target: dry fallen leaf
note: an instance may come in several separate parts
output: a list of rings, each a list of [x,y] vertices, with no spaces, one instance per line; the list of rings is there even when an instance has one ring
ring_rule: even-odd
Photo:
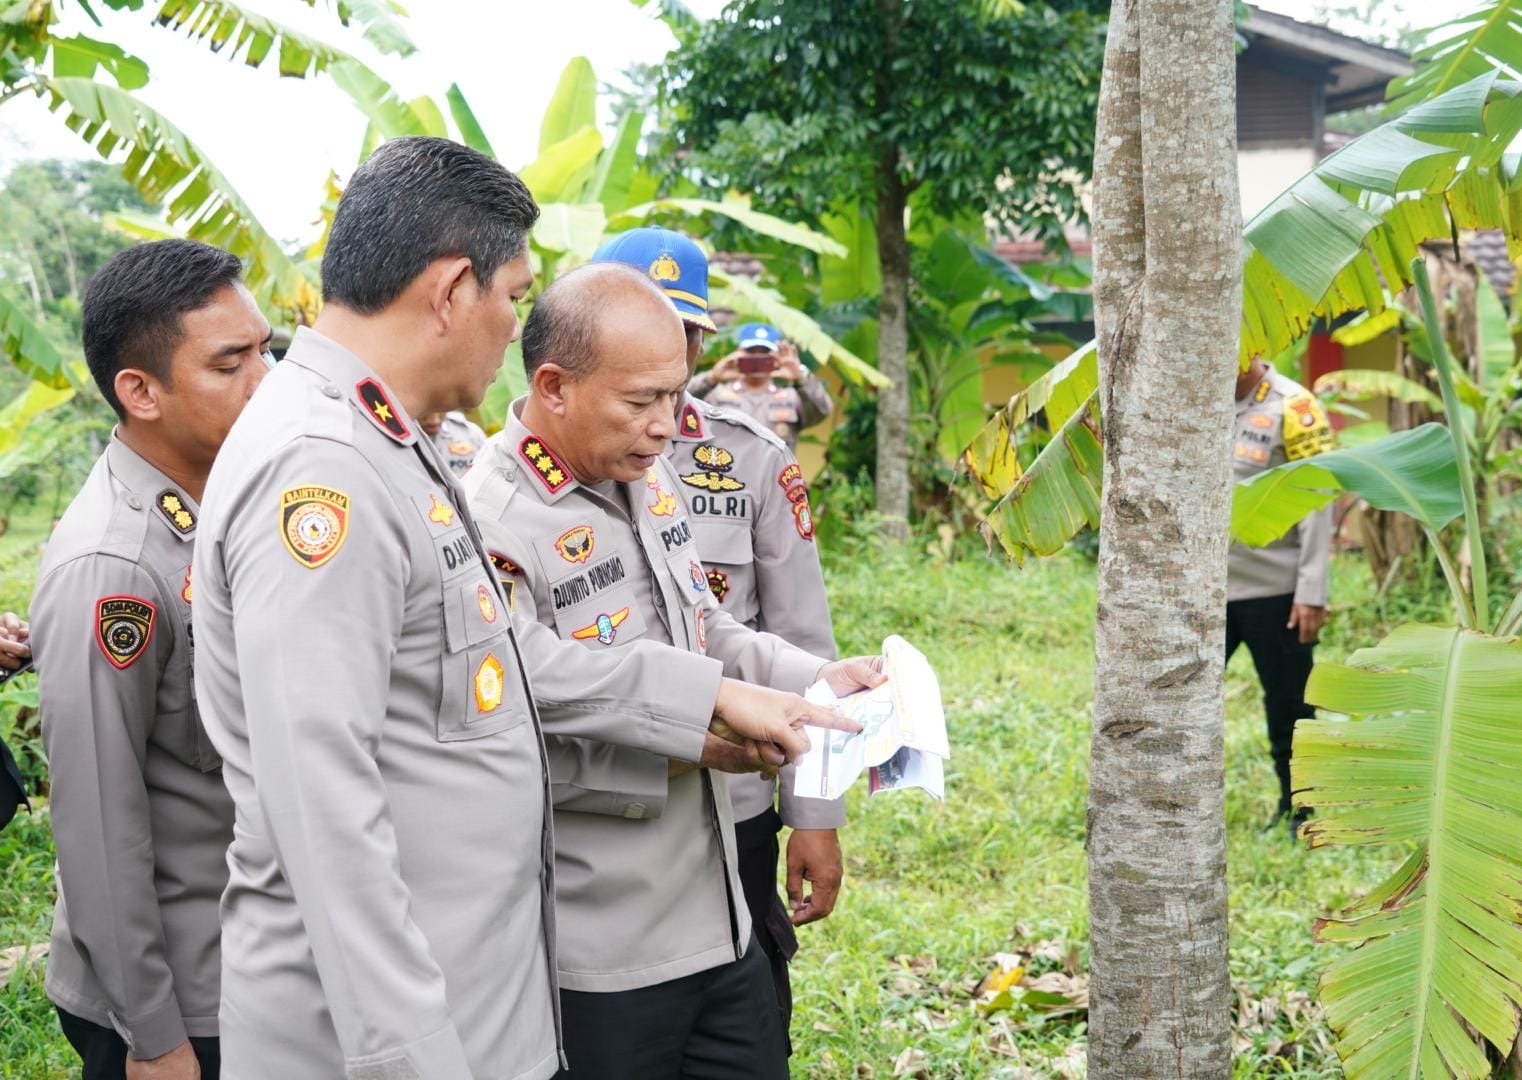
[[[48,943],[12,946],[0,949],[0,982],[4,982],[9,976],[12,970],[19,966],[31,966],[48,954]]]
[[[913,1047],[906,1047],[894,1060],[894,1070],[891,1076],[896,1077],[907,1076],[929,1080],[930,1075],[927,1069],[923,1067],[926,1060],[926,1055],[923,1051]]]

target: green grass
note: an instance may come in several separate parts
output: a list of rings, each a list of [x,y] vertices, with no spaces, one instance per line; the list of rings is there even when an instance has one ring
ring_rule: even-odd
[[[972,993],[997,954],[1049,940],[1063,953],[1076,946],[1079,971],[1087,969],[1084,808],[1092,671],[1093,567],[1080,557],[1061,557],[1019,571],[975,554],[945,563],[917,554],[886,554],[842,540],[826,554],[838,635],[846,652],[874,652],[887,633],[901,633],[927,653],[941,677],[953,747],[944,804],[912,791],[866,800],[855,790],[844,842],[848,880],[832,917],[800,932],[802,948],[795,964],[794,1076],[890,1078],[905,1053],[922,1055],[907,1072],[939,1078],[1078,1075],[1084,1038],[1082,1018],[1042,1020],[1026,1012],[982,1016]],[[1249,1001],[1311,991],[1330,950],[1311,943],[1311,920],[1359,895],[1397,860],[1392,856],[1338,850],[1311,852],[1292,846],[1281,831],[1259,834],[1277,799],[1256,685],[1244,650],[1228,672],[1227,795],[1233,982]],[[52,895],[46,822],[20,820],[0,834],[0,946],[46,940]],[[0,991],[0,1076],[40,1080],[69,1076],[73,1061],[42,994],[40,972],[19,970]],[[1340,1076],[1324,1029],[1301,1011],[1294,1021],[1280,1015],[1241,1036],[1237,1076]],[[1321,656],[1330,659],[1374,638],[1378,621],[1402,614],[1369,602],[1371,589],[1360,561],[1342,558],[1335,569],[1334,620]]]

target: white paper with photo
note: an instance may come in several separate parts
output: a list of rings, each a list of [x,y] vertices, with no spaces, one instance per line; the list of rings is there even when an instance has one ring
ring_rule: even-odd
[[[883,642],[887,682],[876,688],[837,698],[824,681],[810,687],[805,696],[813,703],[834,707],[863,726],[859,734],[806,727],[812,748],[797,761],[794,794],[799,797],[836,799],[866,770],[870,770],[869,787],[870,793],[916,786],[941,799],[944,794],[944,761],[950,753],[938,680],[926,657],[896,634]]]

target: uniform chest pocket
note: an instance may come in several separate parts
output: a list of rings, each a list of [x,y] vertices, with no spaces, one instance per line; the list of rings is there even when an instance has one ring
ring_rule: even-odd
[[[482,572],[444,585],[445,648],[442,659],[442,689],[437,735],[440,742],[475,739],[506,731],[528,720],[529,713],[516,649],[510,635],[510,618],[500,597]]]
[[[699,560],[699,548],[695,544],[666,557],[666,566],[676,585],[676,589],[684,606],[690,608],[698,606],[710,589],[707,574]]]
[[[551,586],[551,594],[556,630],[561,638],[579,642],[593,649],[629,643],[643,637],[646,631],[646,622],[632,584],[624,583],[586,595],[585,584],[579,577],[573,576]]]
[[[700,517],[693,515],[694,535],[699,557],[705,565],[720,564],[728,566],[749,565],[753,560],[753,544],[749,518],[727,517]]]

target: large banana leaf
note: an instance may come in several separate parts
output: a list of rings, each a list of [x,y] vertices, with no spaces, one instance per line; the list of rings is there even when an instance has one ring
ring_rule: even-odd
[[[146,62],[124,51],[117,45],[81,35],[70,38],[53,38],[49,41],[54,76],[92,78],[97,69],[106,70],[123,90],[139,89],[147,84],[150,73]]]
[[[590,62],[582,55],[572,59],[563,70],[554,93],[541,121],[539,148],[541,154],[552,146],[565,140],[584,128],[596,126],[595,110],[597,91],[596,78]]]
[[[989,499],[1000,499],[1009,494],[1022,473],[1014,446],[1018,431],[1033,417],[1045,411],[1048,430],[1059,430],[1079,409],[1087,406],[1098,388],[1097,355],[1094,340],[1090,341],[1012,396],[1003,408],[993,416],[962,454],[962,464]]]
[[[1342,491],[1354,492],[1376,509],[1401,511],[1435,532],[1463,513],[1464,508],[1451,438],[1442,424],[1430,423],[1362,445],[1344,448],[1283,464],[1236,485],[1233,492],[1231,534],[1234,540],[1257,547],[1274,541],[1310,513],[1327,504]]]
[[[0,409],[0,455],[7,454],[18,445],[28,424],[35,416],[64,404],[75,395],[75,387],[67,382],[61,387],[55,387],[33,379],[19,395]],[[87,369],[83,374],[88,377]]]
[[[329,73],[335,84],[343,90],[370,121],[372,128],[383,140],[415,135],[447,137],[448,132],[438,107],[429,98],[421,97],[410,102],[404,101],[393,87],[368,67],[353,59],[343,59],[332,64]]]
[[[804,225],[795,223],[752,209],[747,198],[731,195],[717,201],[695,198],[664,198],[623,210],[610,224],[610,229],[619,230],[642,224],[648,217],[661,212],[676,211],[696,218],[711,213],[727,217],[752,231],[819,254],[843,257],[848,253],[846,247],[834,239]]]
[[[121,165],[123,176],[149,200],[164,203],[169,222],[181,225],[190,237],[226,249],[247,261],[246,281],[256,294],[266,289],[273,305],[311,316],[321,301],[311,281],[262,226],[228,180],[183,132],[152,108],[125,91],[83,78],[56,78],[43,82],[50,96],[50,108],[63,114],[65,124],[107,159],[117,150],[126,152]]]
[[[1016,456],[1012,453],[1001,461],[1002,468],[1012,468],[1018,477],[1007,495],[989,512],[984,526],[1015,561],[1023,562],[1026,553],[1042,556],[1056,553],[1086,525],[1095,528],[1099,526],[1103,452],[1101,440],[1099,397],[1096,389],[1057,430],[1029,468],[1021,474]]]
[[[1429,32],[1426,44],[1413,54],[1414,71],[1392,81],[1387,88],[1388,112],[1395,113],[1432,98],[1456,86],[1494,70],[1522,73],[1522,4],[1515,0],[1487,0],[1465,10],[1456,17]]]
[[[63,356],[57,351],[41,330],[22,310],[19,305],[12,303],[4,294],[0,294],[0,350],[15,364],[35,380],[53,389],[63,389],[69,385]]]
[[[1336,1047],[1349,1078],[1489,1077],[1491,1065],[1459,1019],[1472,1024],[1502,1055],[1510,1051],[1518,1032],[1518,1009],[1522,1004],[1522,814],[1522,740],[1517,737],[1518,702],[1522,700],[1522,642],[1449,627],[1408,625],[1341,664],[1318,664],[1307,687],[1307,701],[1353,719],[1301,720],[1296,729],[1292,773],[1297,802],[1317,810],[1303,831],[1311,844],[1415,845],[1415,850],[1394,875],[1352,908],[1317,925],[1319,939],[1357,945],[1323,972],[1320,989],[1328,1021],[1340,1037]]]
[[[1438,414],[1443,410],[1442,400],[1428,388],[1413,380],[1392,371],[1372,369],[1352,368],[1328,372],[1315,381],[1313,389],[1318,394],[1336,393],[1343,400],[1365,400],[1378,397],[1391,398],[1404,402],[1422,404]]]
[[[833,365],[842,376],[855,383],[881,388],[891,385],[890,380],[830,335],[810,316],[788,305],[777,291],[739,274],[727,274],[719,267],[710,265],[710,301],[714,307],[727,307],[742,315],[752,315],[777,326],[786,337],[811,354]]]
[[[452,117],[464,143],[489,157],[495,158],[496,154],[457,82],[451,85],[445,95]]]
[[[396,0],[323,0],[325,6],[334,11],[345,26],[355,21],[362,26],[362,37],[380,52],[405,57],[416,53],[416,47],[402,25],[402,19],[407,13],[406,8]],[[308,7],[315,7],[319,0],[304,0]]]
[[[249,67],[260,67],[273,51],[277,53],[281,76],[306,78],[349,58],[345,52],[229,0],[163,0],[155,19],[159,25],[175,31],[184,31],[190,38],[203,42],[216,54],[226,49],[230,60],[242,59]]]

